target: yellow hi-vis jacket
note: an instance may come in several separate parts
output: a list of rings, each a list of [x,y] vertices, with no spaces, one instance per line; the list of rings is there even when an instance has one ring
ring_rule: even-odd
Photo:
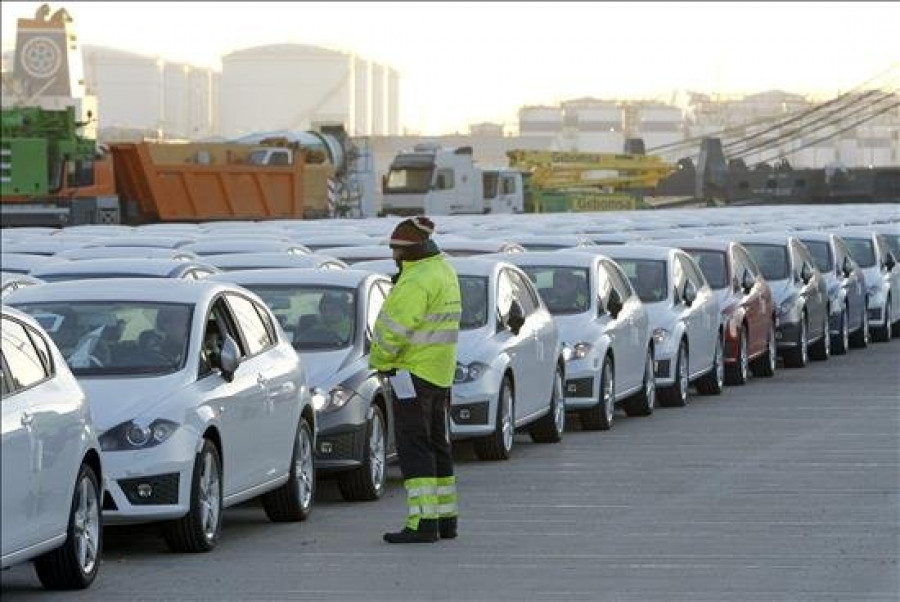
[[[415,261],[404,261],[399,279],[386,300],[375,323],[369,363],[370,367],[378,371],[405,370],[436,386],[447,387],[452,386],[456,364],[456,350],[461,312],[461,299],[457,273],[441,254]]]

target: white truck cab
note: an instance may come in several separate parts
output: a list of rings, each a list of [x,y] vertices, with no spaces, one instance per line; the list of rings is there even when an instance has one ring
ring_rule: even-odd
[[[413,215],[418,214],[437,215],[500,213],[520,213],[524,211],[524,196],[522,176],[519,171],[507,168],[482,168],[475,165],[471,147],[443,148],[432,144],[419,144],[411,151],[402,151],[395,157],[383,182],[383,213],[391,215]]]

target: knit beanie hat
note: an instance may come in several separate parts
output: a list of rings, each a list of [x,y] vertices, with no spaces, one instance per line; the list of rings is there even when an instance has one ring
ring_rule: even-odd
[[[434,231],[434,223],[428,218],[424,216],[417,216],[417,217],[405,219],[397,225],[390,237],[389,244],[390,248],[405,248],[425,243]]]

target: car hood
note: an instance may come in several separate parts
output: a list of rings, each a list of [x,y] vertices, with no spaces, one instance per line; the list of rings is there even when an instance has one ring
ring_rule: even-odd
[[[364,362],[353,349],[339,349],[341,350],[327,351],[303,352],[298,353],[305,369],[307,378],[310,388],[315,387],[328,389],[342,382],[361,367],[356,365]]]
[[[460,330],[457,346],[457,362],[467,364],[473,361],[492,361],[501,349],[498,349],[500,340],[513,336],[508,330],[494,333],[486,326],[478,329],[466,330]]]
[[[558,315],[554,317],[558,329],[560,341],[572,346],[579,342],[591,342],[599,336],[601,329],[597,321],[592,318],[590,313],[582,313],[573,315]]]
[[[880,268],[877,266],[873,266],[868,268],[862,268],[866,286],[869,287],[876,285],[880,288],[884,280]]]
[[[657,328],[663,328],[671,331],[681,310],[676,311],[669,299],[654,303],[645,303],[644,306],[647,312],[651,332]]]
[[[183,371],[175,374],[155,377],[141,377],[117,378],[111,377],[79,378],[78,381],[85,393],[90,405],[92,417],[97,431],[101,433],[122,423],[140,416],[153,418],[162,417],[175,419],[180,422],[183,416],[169,413],[164,416],[150,416],[155,412],[163,414],[169,401],[176,398],[174,394],[187,386],[190,381]]]

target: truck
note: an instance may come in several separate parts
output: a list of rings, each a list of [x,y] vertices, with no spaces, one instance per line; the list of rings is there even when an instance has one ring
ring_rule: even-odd
[[[410,151],[401,151],[393,160],[382,182],[383,199],[382,206],[383,213],[389,215],[413,215],[425,213],[429,215],[519,213],[525,211],[523,177],[522,171],[508,168],[483,168],[475,164],[472,148],[468,146],[444,148],[434,144],[418,144]]]

